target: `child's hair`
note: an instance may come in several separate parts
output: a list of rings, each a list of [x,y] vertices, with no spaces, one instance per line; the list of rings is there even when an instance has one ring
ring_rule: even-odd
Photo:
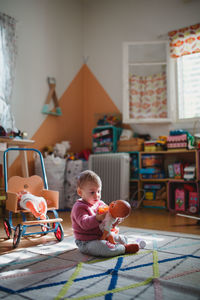
[[[89,183],[93,183],[100,187],[102,186],[102,183],[100,177],[94,172],[90,170],[86,170],[82,172],[81,172],[78,177],[77,183],[77,187],[82,188],[85,184],[86,183],[91,182]]]

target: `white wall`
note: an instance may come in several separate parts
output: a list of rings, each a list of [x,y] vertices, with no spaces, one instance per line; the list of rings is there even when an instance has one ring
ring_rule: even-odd
[[[168,31],[179,28],[199,22],[200,0],[55,0],[0,0],[0,11],[12,16],[17,20],[18,50],[15,86],[13,91],[12,106],[17,128],[28,133],[30,139],[36,131],[46,116],[40,113],[48,93],[48,85],[46,81],[48,76],[54,76],[57,81],[56,91],[59,99],[81,67],[83,62],[82,57],[88,58],[87,64],[119,109],[122,110],[122,41],[137,41],[156,40],[161,35],[166,35]],[[156,125],[149,126],[134,126],[135,132],[150,133],[154,136],[168,133],[168,127]]]
[[[156,40],[161,36],[166,36],[169,31],[198,23],[200,20],[200,0],[84,0],[84,56],[88,58],[88,65],[99,81],[120,110],[122,110],[122,43],[125,41],[149,41]],[[136,132],[145,133],[149,133],[156,137],[161,134],[168,134],[169,127],[165,125],[152,125],[150,126],[140,125],[133,127]],[[175,97],[171,100],[175,101]]]
[[[51,76],[56,78],[56,91],[59,99],[81,67],[82,63],[83,44],[82,43],[82,0],[0,0],[0,11],[14,17],[17,21],[18,51],[15,82],[12,100],[12,110],[14,114],[16,127],[21,130],[27,132],[30,139],[38,128],[46,116],[40,113],[46,99],[49,89],[47,82],[47,77]]]

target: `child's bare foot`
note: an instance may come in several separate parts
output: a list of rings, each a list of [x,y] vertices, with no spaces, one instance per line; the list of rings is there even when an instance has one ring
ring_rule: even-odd
[[[126,244],[125,247],[125,253],[135,253],[139,251],[139,247],[138,244]]]

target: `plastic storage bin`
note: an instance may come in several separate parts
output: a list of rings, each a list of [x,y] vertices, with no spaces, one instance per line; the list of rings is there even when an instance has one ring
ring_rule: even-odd
[[[92,147],[93,149],[93,153],[97,154],[98,153],[102,153],[117,152],[117,142],[121,134],[122,130],[122,128],[120,128],[113,126],[110,125],[106,126],[99,126],[93,129],[93,133],[92,131],[93,137],[93,143]]]

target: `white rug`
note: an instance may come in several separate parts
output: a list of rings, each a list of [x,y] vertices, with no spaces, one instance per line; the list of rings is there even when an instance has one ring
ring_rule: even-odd
[[[53,242],[24,249],[18,249],[9,253],[5,254],[0,257],[0,299],[40,299],[99,299],[137,299],[160,300],[179,299],[183,298],[189,300],[200,299],[200,236],[194,235],[188,235],[158,231],[128,228],[129,227],[120,227],[120,232],[127,235],[130,242],[134,242],[139,238],[146,240],[146,245],[145,249],[141,249],[137,254],[120,256],[108,259],[99,259],[81,254],[76,247],[73,236],[67,237],[61,242]]]

